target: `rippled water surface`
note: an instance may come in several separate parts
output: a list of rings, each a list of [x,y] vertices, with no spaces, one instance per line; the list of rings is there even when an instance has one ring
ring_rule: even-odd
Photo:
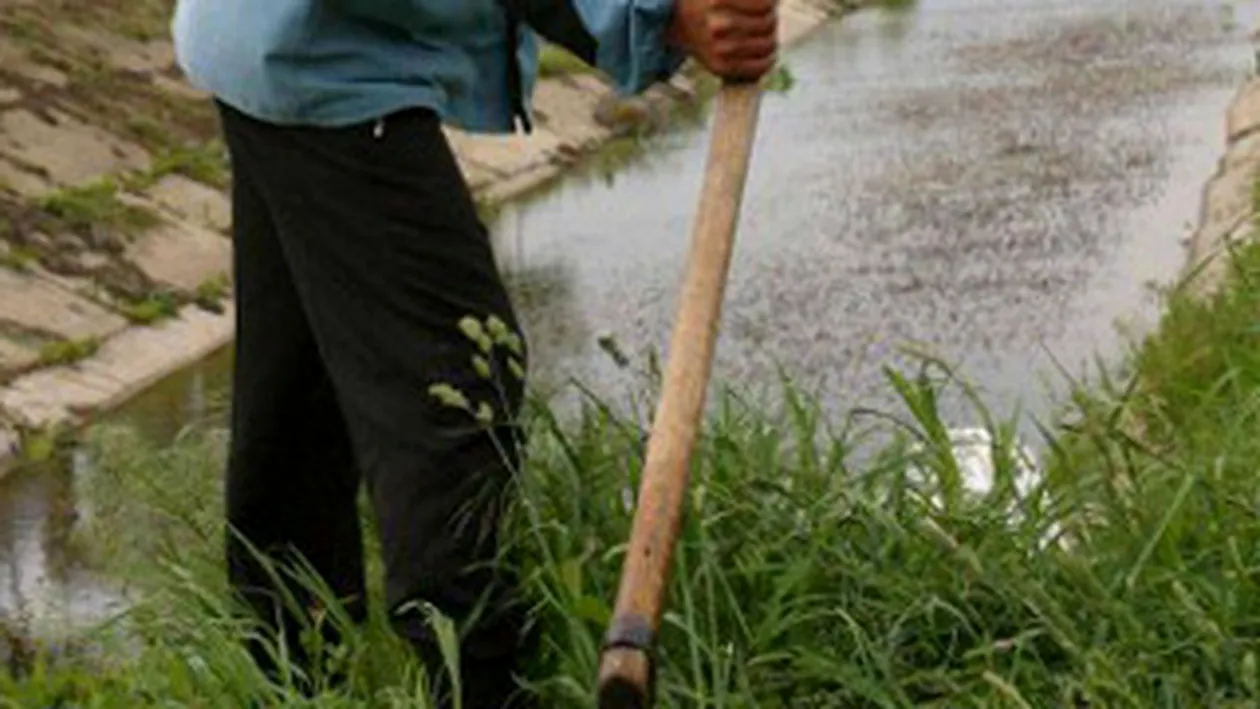
[[[912,343],[944,357],[986,390],[999,408],[1044,404],[1038,373],[1054,374],[1056,361],[1075,371],[1095,353],[1113,354],[1121,344],[1115,324],[1141,325],[1154,314],[1146,284],[1170,280],[1183,260],[1182,243],[1222,144],[1223,108],[1252,60],[1239,27],[1248,26],[1246,13],[1215,2],[1046,2],[1042,0],[930,0],[911,12],[865,13],[828,28],[788,58],[799,83],[794,90],[765,104],[727,298],[717,377],[742,383],[771,381],[779,365],[838,405],[886,402],[878,367],[895,359],[895,348]],[[613,336],[628,352],[665,348],[707,147],[706,135],[697,131],[616,180],[612,190],[598,183],[567,190],[505,218],[506,259],[557,294],[550,307],[530,311],[530,331],[548,376],[576,376],[615,393],[616,368],[595,343],[599,335]]]

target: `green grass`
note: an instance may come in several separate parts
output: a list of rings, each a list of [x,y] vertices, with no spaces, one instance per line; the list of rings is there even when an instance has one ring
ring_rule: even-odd
[[[38,255],[32,250],[28,248],[19,246],[10,246],[9,248],[0,253],[0,267],[7,268],[14,271],[23,272],[29,271],[33,265],[38,262]]]
[[[145,179],[155,182],[170,174],[180,174],[206,185],[220,189],[226,189],[229,185],[230,179],[226,149],[222,142],[217,140],[211,140],[191,147],[181,147],[169,149],[156,156],[150,170],[146,173]]]
[[[192,301],[202,308],[210,310],[221,309],[222,301],[227,298],[231,289],[230,277],[226,274],[219,274],[210,277],[198,284],[192,295]]]
[[[42,367],[66,365],[81,361],[93,355],[100,349],[100,339],[93,337],[77,339],[66,339],[49,342],[40,348],[38,359],[38,365]]]
[[[945,431],[934,404],[949,379],[929,367],[911,377],[889,372],[905,403],[903,412],[833,421],[789,388],[780,411],[759,410],[730,392],[721,397],[701,444],[662,637],[661,707],[1116,707],[1253,706],[1260,698],[1256,653],[1260,648],[1260,524],[1254,512],[1254,423],[1246,413],[1260,391],[1217,386],[1177,403],[1184,421],[1209,420],[1212,427],[1155,449],[1119,431],[1114,408],[1154,401],[1159,383],[1118,403],[1101,394],[1086,408],[1080,434],[1051,448],[1052,477],[1015,523],[1006,514],[1007,492],[983,501],[948,496],[941,507],[930,506],[902,477],[909,463],[927,468],[932,485],[954,490],[958,469],[941,445]],[[353,689],[302,703],[286,688],[267,685],[246,662],[235,641],[244,632],[226,613],[217,561],[221,434],[197,430],[168,448],[153,448],[126,428],[100,428],[92,441],[101,467],[88,489],[96,525],[81,536],[84,552],[149,595],[128,623],[142,641],[138,656],[112,662],[52,664],[0,693],[38,707],[60,699],[96,707],[237,706],[256,698],[281,706],[408,706],[420,678],[377,614],[336,658],[352,667]],[[526,579],[548,642],[530,677],[548,707],[589,707],[600,635],[609,615],[629,519],[623,496],[637,469],[637,428],[593,405],[563,426],[541,409],[533,411],[531,458],[513,530],[527,553]],[[1209,331],[1230,333],[1244,308],[1231,293],[1195,318]],[[1232,370],[1251,341],[1235,338],[1215,342],[1220,371]],[[1052,521],[1068,527],[1071,545],[1037,548]],[[1166,336],[1157,336],[1137,360],[1146,363],[1176,331],[1177,305]],[[1247,253],[1239,264],[1260,277],[1260,257]],[[905,444],[914,439],[926,444],[916,457]],[[1231,406],[1234,416],[1208,414],[1219,406]],[[998,469],[1011,469],[1002,444]]]
[[[1133,353],[1129,377],[1080,384],[1069,431],[1045,429],[1045,484],[1020,502],[1021,518],[1012,517],[1010,421],[991,416],[974,397],[975,410],[995,433],[999,484],[988,498],[963,495],[936,404],[945,391],[961,386],[938,364],[887,375],[902,400],[898,410],[831,417],[788,385],[777,407],[768,410],[728,391],[719,395],[698,447],[686,519],[661,637],[660,707],[772,708],[1255,707],[1260,701],[1260,536],[1255,467],[1260,457],[1260,247],[1249,245],[1234,255],[1230,279],[1217,297],[1198,302],[1173,294],[1162,327]],[[80,551],[145,599],[121,624],[138,643],[132,652],[112,651],[110,627],[80,642],[108,650],[94,659],[74,653],[24,667],[21,679],[0,677],[0,706],[162,707],[166,706],[416,707],[424,679],[386,627],[378,605],[369,624],[328,657],[352,677],[350,688],[301,701],[289,685],[265,683],[239,647],[245,632],[224,603],[218,526],[223,437],[215,427],[197,427],[169,446],[155,447],[126,427],[99,427],[89,440],[99,466],[81,487],[93,514],[76,538]],[[591,707],[601,634],[608,620],[630,520],[625,501],[640,468],[639,428],[592,402],[563,422],[541,405],[529,411],[530,457],[510,529],[523,555],[524,578],[546,641],[528,676],[547,708]],[[904,476],[913,465],[928,473],[922,486]],[[379,565],[371,564],[372,591],[379,596]],[[1046,532],[1061,527],[1059,543],[1046,544]]]
[[[166,292],[156,292],[148,295],[133,302],[124,303],[120,307],[121,314],[131,323],[141,325],[150,325],[176,317],[179,313],[180,301],[174,294]]]
[[[119,196],[119,186],[109,179],[103,179],[86,185],[59,190],[41,199],[40,205],[43,210],[69,227],[78,228],[104,227],[118,229],[133,235],[158,224],[160,219],[150,210],[127,203]]]

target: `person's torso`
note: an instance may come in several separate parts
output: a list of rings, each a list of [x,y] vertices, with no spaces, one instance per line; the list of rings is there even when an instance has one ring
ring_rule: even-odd
[[[536,47],[531,33],[517,28],[517,62],[512,62],[508,22],[497,0],[179,0],[172,26],[178,62],[193,83],[240,110],[262,120],[285,124],[342,125],[368,120],[405,107],[431,107],[451,123],[473,131],[510,131],[513,117],[509,73],[521,68],[524,98],[532,87]]]

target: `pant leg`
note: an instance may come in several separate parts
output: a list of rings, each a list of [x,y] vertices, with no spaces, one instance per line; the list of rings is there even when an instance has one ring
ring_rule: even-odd
[[[232,195],[235,287],[237,302],[234,385],[231,407],[231,435],[226,487],[226,511],[229,530],[227,557],[230,583],[274,630],[281,630],[298,663],[306,659],[299,650],[298,625],[281,611],[277,590],[245,542],[276,561],[291,563],[300,555],[344,603],[353,618],[365,615],[362,544],[355,498],[361,480],[334,388],[324,368],[283,251],[269,205],[257,182],[257,163],[271,157],[242,144],[232,120],[223,121],[233,169]],[[286,584],[304,606],[313,602],[297,584]],[[253,647],[256,658],[268,671],[276,669],[261,648]],[[335,632],[325,636],[335,642]]]
[[[426,601],[461,623],[487,598],[488,610],[467,632],[461,648],[466,708],[504,707],[513,688],[511,670],[526,651],[521,639],[525,613],[516,602],[516,581],[507,566],[496,563],[498,522],[518,463],[511,424],[519,412],[524,382],[507,371],[505,350],[497,350],[491,379],[482,378],[473,362],[479,348],[459,327],[462,318],[496,316],[515,331],[517,321],[496,266],[490,243],[435,114],[417,110],[392,116],[381,125],[361,125],[335,130],[280,128],[235,117],[252,148],[269,153],[261,182],[269,203],[276,206],[275,220],[318,345],[342,402],[378,518],[386,570],[386,601],[397,610],[412,601]],[[485,404],[499,426],[480,427],[469,413],[444,406],[429,391],[437,383],[461,390],[474,405]],[[437,647],[420,612],[397,614],[397,628],[433,667]]]

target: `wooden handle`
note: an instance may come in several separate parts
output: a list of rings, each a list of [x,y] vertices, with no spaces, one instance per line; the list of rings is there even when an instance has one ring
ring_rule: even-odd
[[[673,548],[681,526],[683,506],[689,482],[690,459],[702,416],[711,371],[722,302],[754,140],[761,97],[760,84],[726,84],[719,92],[705,179],[692,236],[692,245],[669,349],[661,399],[654,419],[612,623],[608,629],[599,675],[599,705],[601,709],[647,709],[653,700],[654,669],[650,653],[654,645],[668,585]]]

